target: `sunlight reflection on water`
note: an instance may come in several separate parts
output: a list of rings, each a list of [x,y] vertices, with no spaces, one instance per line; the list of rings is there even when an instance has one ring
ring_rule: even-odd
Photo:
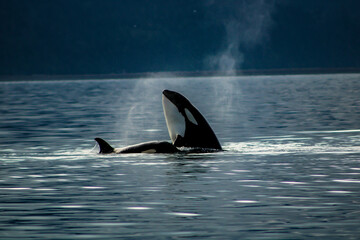
[[[360,196],[360,134],[360,101],[356,89],[360,89],[360,75],[304,75],[296,76],[238,77],[219,82],[219,78],[131,80],[0,83],[1,88],[8,94],[0,97],[0,140],[2,145],[0,167],[0,238],[99,239],[127,238],[132,239],[184,238],[217,239],[305,239],[356,239],[360,236],[358,219]],[[171,88],[184,93],[205,115],[224,146],[224,152],[197,154],[147,154],[101,155],[96,153],[94,137],[108,138],[116,148],[143,141],[169,139],[160,102],[162,88]],[[226,90],[227,96],[220,99],[222,90]],[[143,104],[153,94],[159,95]]]

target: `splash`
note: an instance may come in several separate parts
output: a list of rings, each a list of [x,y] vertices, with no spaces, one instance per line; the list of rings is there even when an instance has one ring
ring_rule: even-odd
[[[162,113],[161,94],[163,90],[168,88],[172,89],[176,89],[179,84],[179,82],[175,80],[176,76],[171,74],[165,73],[167,74],[161,73],[157,74],[153,73],[146,78],[134,80],[136,82],[133,88],[128,91],[128,95],[123,99],[126,103],[128,111],[126,119],[120,119],[118,123],[126,127],[122,127],[123,132],[121,132],[120,137],[125,145],[138,142],[139,136],[143,141],[152,140],[160,140],[161,138],[168,139],[165,121],[163,114],[157,114]]]
[[[258,0],[245,0],[241,1],[228,1],[225,3],[212,1],[207,4],[212,18],[221,19],[225,29],[225,33],[223,47],[214,55],[208,57],[205,61],[209,68],[220,72],[221,74],[231,76],[236,75],[242,68],[243,64],[246,60],[244,50],[248,48],[253,48],[266,42],[270,30],[273,23],[272,17],[271,17],[274,10],[274,1]]]

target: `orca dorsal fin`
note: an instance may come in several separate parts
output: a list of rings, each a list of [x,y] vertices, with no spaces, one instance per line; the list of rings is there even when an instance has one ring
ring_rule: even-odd
[[[114,152],[114,148],[110,146],[111,145],[106,142],[106,141],[101,138],[95,138],[95,140],[98,144],[100,148],[99,154],[100,153],[112,153]]]

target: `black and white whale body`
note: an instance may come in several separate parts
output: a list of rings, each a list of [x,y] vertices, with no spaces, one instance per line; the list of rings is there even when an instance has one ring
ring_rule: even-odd
[[[164,113],[169,134],[174,146],[178,147],[199,148],[217,150],[223,150],[215,134],[206,120],[198,110],[191,104],[189,100],[182,95],[176,92],[168,90],[164,90],[162,100]]]
[[[180,152],[191,153],[222,151],[222,148],[216,136],[210,126],[201,114],[190,102],[187,98],[176,92],[168,90],[163,90],[162,101],[165,119],[168,130],[172,143],[164,141],[154,141],[141,143],[121,148],[114,148],[104,140],[100,138],[95,138],[100,148],[99,153],[176,153]]]
[[[114,148],[108,143],[104,140],[100,138],[95,138],[100,148],[99,154],[100,153],[105,153],[103,154],[112,153],[175,153],[180,151],[174,146],[174,145],[169,142],[163,141],[156,141],[146,142],[128,146],[123,148]]]

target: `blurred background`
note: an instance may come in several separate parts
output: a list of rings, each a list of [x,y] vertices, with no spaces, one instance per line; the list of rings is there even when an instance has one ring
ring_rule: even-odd
[[[25,0],[0,0],[0,78],[38,75],[47,77],[55,75],[72,75],[125,74],[159,72],[179,72],[179,74],[204,74],[208,71],[220,71],[224,74],[244,73],[248,71],[305,72],[348,72],[358,71],[360,67],[360,2],[355,0],[330,0],[326,1],[318,0],[289,1],[283,0],[228,0],[224,1],[208,0],[194,1],[168,0],[120,0],[54,0],[50,1],[44,0],[31,1]]]

